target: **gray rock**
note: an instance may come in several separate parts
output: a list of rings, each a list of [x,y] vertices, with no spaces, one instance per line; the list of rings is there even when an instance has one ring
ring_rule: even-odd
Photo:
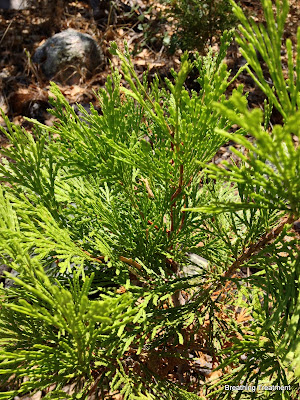
[[[192,262],[198,266],[203,268],[207,268],[209,264],[208,260],[198,255],[193,253],[189,253],[188,255],[191,262]]]
[[[101,49],[96,42],[90,35],[81,33],[72,29],[68,29],[53,36],[37,49],[33,57],[33,61],[40,64],[43,72],[47,79],[52,79],[58,82],[71,85],[78,83],[81,78],[88,78],[96,68],[102,66],[104,62],[104,56]]]
[[[10,272],[11,270],[11,268],[4,264],[0,264],[0,283],[4,283],[4,287],[7,279],[4,273],[6,272]]]
[[[188,253],[187,255],[192,264],[182,266],[180,275],[184,277],[190,277],[198,275],[202,273],[203,269],[207,269],[209,265],[209,261],[202,257],[196,254],[192,253]]]
[[[28,7],[28,0],[0,0],[0,9],[11,10],[20,10],[24,9]]]
[[[13,286],[14,286],[14,280],[7,277],[6,278],[5,272],[9,272],[11,275],[15,277],[18,276],[18,272],[14,270],[12,270],[12,268],[4,264],[0,264],[0,283],[3,283],[3,285],[5,288],[9,288]]]
[[[293,227],[296,232],[300,232],[300,220],[297,221],[293,223]]]

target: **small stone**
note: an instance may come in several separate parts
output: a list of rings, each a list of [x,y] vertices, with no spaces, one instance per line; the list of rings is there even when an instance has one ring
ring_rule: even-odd
[[[81,78],[86,78],[90,77],[95,69],[103,66],[104,60],[103,52],[97,43],[90,35],[82,33],[72,29],[67,29],[51,37],[37,49],[33,57],[35,63],[41,64],[41,68],[47,79],[53,79],[60,83],[71,85],[78,83]]]
[[[31,398],[31,400],[40,400],[42,396],[42,391],[39,391],[35,393]]]
[[[207,268],[206,267],[208,266],[209,262],[204,258],[196,254],[192,253],[188,254],[190,261],[197,265],[198,266]]]
[[[296,232],[300,232],[300,220],[297,221],[293,223],[293,227]]]
[[[24,9],[28,7],[28,1],[26,0],[0,0],[0,9],[11,10],[20,10]]]

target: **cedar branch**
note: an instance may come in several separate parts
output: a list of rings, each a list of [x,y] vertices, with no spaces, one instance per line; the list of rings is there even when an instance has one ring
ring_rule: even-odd
[[[259,241],[255,243],[250,245],[246,251],[239,257],[237,259],[223,275],[225,277],[229,277],[238,269],[256,252],[263,248],[267,244],[277,237],[281,233],[284,228],[286,224],[291,224],[298,219],[291,215],[283,219],[277,227],[270,231],[265,233],[260,239]]]

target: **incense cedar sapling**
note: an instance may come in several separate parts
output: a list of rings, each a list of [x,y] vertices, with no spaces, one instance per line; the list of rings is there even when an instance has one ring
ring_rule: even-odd
[[[6,120],[10,146],[2,150],[0,206],[0,261],[18,273],[6,275],[15,282],[11,287],[1,286],[0,333],[0,399],[9,399],[42,391],[43,398],[110,399],[117,393],[123,400],[146,399],[297,399],[299,394],[300,363],[299,324],[299,239],[290,227],[300,217],[299,178],[300,149],[297,144],[300,136],[300,28],[294,49],[290,40],[281,42],[289,7],[288,0],[277,1],[274,13],[271,1],[262,0],[266,24],[258,25],[245,17],[242,10],[232,1],[233,10],[240,23],[237,40],[247,63],[244,67],[266,96],[264,109],[249,110],[242,86],[238,86],[227,100],[225,92],[231,82],[224,59],[233,32],[224,32],[219,55],[196,56],[193,64],[183,55],[180,71],[160,89],[158,77],[150,84],[138,80],[127,47],[123,55],[113,43],[110,51],[121,58],[123,78],[128,83],[123,87],[120,72],[114,71],[99,95],[102,108],[102,116],[91,106],[91,115],[78,105],[84,117],[80,119],[53,83],[52,112],[58,120],[51,128],[34,120],[34,136]],[[218,149],[229,140],[239,143],[246,151],[232,149],[240,161],[219,167],[211,162]],[[200,93],[185,90],[184,82],[193,66],[199,70]],[[224,391],[224,386],[284,386],[290,390],[260,391]],[[204,360],[210,359],[215,372],[206,379],[199,365]],[[273,106],[282,114],[283,125],[271,126],[270,119]],[[283,70],[280,53],[282,44],[287,49],[287,75]],[[265,64],[264,73],[257,57],[258,51]],[[204,262],[194,264],[191,252]],[[267,68],[273,84],[263,78]],[[232,125],[238,125],[239,129],[232,133]]]
[[[229,0],[164,0],[165,9],[164,11],[174,22],[175,28],[170,40],[170,50],[174,51],[177,47],[186,50],[197,50],[202,53],[208,43],[212,44],[213,37],[219,39],[225,29],[231,29],[237,25],[237,19],[232,11],[232,7]]]

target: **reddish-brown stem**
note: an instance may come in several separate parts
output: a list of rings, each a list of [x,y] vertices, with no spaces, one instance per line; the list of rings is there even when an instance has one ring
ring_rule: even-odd
[[[95,391],[97,387],[99,382],[102,375],[103,374],[99,374],[95,380],[94,383],[89,392],[89,396],[91,396]]]
[[[104,258],[106,257],[102,256],[95,257],[87,251],[83,249],[81,249],[83,252],[95,261],[99,262],[100,263],[104,263],[102,262],[106,259]]]
[[[173,201],[173,203],[171,205],[171,211],[170,215],[171,223],[171,232],[175,231],[174,230],[174,215],[173,210],[175,206],[176,202],[176,198],[179,196],[182,191],[183,181],[183,176],[184,168],[182,163],[180,166],[180,173],[178,185],[177,189],[175,191],[171,197],[171,201]]]
[[[182,215],[179,229],[178,229],[177,233],[179,233],[183,227],[185,219],[186,213],[184,212],[182,212]],[[186,207],[186,202],[185,200],[184,207]]]
[[[243,252],[243,254],[239,257],[237,259],[224,274],[224,277],[229,277],[243,264],[256,252],[263,248],[266,244],[270,242],[280,234],[284,228],[285,225],[292,223],[297,219],[292,216],[287,216],[289,217],[284,218],[278,226],[271,231],[267,232],[261,237],[259,241],[255,243],[250,245],[247,250]]]
[[[278,226],[271,231],[267,232],[255,243],[251,245],[245,250],[241,256],[237,258],[225,273],[223,273],[223,278],[229,278],[248,260],[249,260],[252,255],[261,249],[270,242],[274,239],[281,233],[284,228],[286,224],[294,223],[297,219],[292,216],[288,216],[282,220]],[[221,289],[224,287],[224,283],[222,279],[215,287],[212,283],[206,289],[206,291],[209,292],[212,290],[215,292]]]
[[[179,187],[182,188],[183,182],[183,164],[181,164],[180,167],[180,172],[179,183]]]
[[[119,260],[136,268],[139,270],[141,270],[141,265],[131,258],[127,258],[122,256],[119,256]]]
[[[170,217],[171,223],[171,227],[170,231],[173,232],[174,230],[174,221],[173,208],[175,203],[174,202],[171,206]]]
[[[182,189],[180,185],[176,190],[171,197],[171,201],[175,199],[176,199],[176,197],[180,194]],[[175,204],[175,203],[176,202],[172,203]]]
[[[123,262],[127,264],[140,270],[142,269],[141,265],[131,258],[128,258],[123,256],[119,256],[118,259]],[[104,263],[102,262],[106,259],[105,258],[104,256],[95,257],[87,251],[82,249],[81,249],[84,253],[88,255],[91,259],[100,263]]]
[[[172,259],[168,258],[167,257],[166,262],[170,267],[171,267],[174,272],[176,272],[177,271],[179,266],[177,265],[179,264]]]
[[[149,225],[153,225],[153,222],[149,220],[147,221]],[[154,228],[157,230],[161,229],[156,225],[154,225]],[[170,232],[170,230],[168,229],[166,229],[166,233],[169,234]]]

